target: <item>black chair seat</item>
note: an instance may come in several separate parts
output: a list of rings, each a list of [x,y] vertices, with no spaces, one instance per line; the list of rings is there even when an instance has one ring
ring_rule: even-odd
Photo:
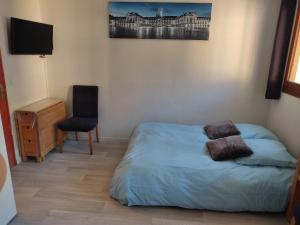
[[[58,128],[62,130],[62,131],[71,132],[69,131],[84,132],[88,132],[92,130],[96,127],[98,123],[98,119],[96,118],[75,117],[74,117],[72,117],[58,124]]]

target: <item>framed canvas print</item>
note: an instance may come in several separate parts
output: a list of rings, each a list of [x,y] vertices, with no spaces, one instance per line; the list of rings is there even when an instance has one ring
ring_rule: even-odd
[[[193,40],[209,40],[209,32],[211,19],[212,3],[174,3],[152,2],[109,2],[109,30],[110,38],[127,38],[150,39],[170,39]]]

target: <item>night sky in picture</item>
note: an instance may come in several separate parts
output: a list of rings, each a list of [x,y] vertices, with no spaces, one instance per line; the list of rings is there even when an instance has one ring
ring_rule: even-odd
[[[212,4],[210,3],[161,3],[129,2],[110,2],[109,7],[110,14],[118,17],[122,16],[126,16],[128,12],[135,12],[143,16],[147,17],[151,17],[155,16],[158,9],[162,8],[163,10],[164,16],[179,16],[187,12],[195,12],[198,16],[209,17],[211,16]]]

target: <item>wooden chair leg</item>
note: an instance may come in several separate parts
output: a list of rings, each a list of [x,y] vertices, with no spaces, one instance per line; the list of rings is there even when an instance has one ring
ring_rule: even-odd
[[[293,217],[290,224],[292,225],[296,225],[296,222],[294,217]]]
[[[75,137],[77,142],[79,139],[78,132],[75,132]]]
[[[96,129],[96,133],[97,143],[99,143],[99,128],[97,124]]]
[[[93,145],[92,140],[92,131],[89,131],[88,134],[89,143],[90,155],[93,155],[93,146],[92,143]]]
[[[60,153],[63,153],[63,148],[64,136],[65,136],[63,131],[59,129],[57,129],[57,144],[59,145],[59,149]]]
[[[63,153],[63,143],[59,144],[59,152],[62,153]]]

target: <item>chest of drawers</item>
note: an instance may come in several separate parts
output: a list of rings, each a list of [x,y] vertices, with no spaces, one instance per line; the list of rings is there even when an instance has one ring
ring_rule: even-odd
[[[19,109],[15,113],[16,126],[18,134],[20,151],[21,149],[22,160],[26,161],[28,157],[35,157],[38,162],[42,161],[47,153],[53,149],[56,145],[56,124],[66,118],[66,109],[64,101],[59,99],[51,98],[47,98],[37,102]]]

